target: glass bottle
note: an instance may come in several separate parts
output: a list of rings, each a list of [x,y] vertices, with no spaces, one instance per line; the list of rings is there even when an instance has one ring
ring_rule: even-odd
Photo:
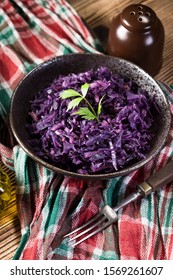
[[[5,171],[3,170],[1,166],[0,167],[0,212],[4,211],[5,207],[6,209],[7,204],[11,198],[11,189],[10,191],[11,183],[9,177]]]

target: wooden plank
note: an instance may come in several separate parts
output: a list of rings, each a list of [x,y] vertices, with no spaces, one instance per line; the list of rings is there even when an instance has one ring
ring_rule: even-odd
[[[90,1],[80,0],[81,1],[75,0],[67,0],[76,10],[85,21],[90,28],[92,28],[99,37],[103,43],[105,50],[107,41],[105,29],[109,29],[110,24],[113,17],[117,15],[127,6],[131,4],[136,4],[140,3],[146,5],[147,5],[153,9],[162,22],[164,26],[165,32],[165,42],[163,58],[163,64],[160,72],[155,78],[166,83],[173,84],[173,61],[172,57],[173,51],[173,12],[172,14],[173,8],[173,1],[168,0],[162,1],[161,0],[157,1],[146,0],[144,1],[131,1],[123,0],[125,1],[105,0],[99,0],[95,1],[89,0]],[[102,32],[102,35],[105,35],[105,38],[101,37],[100,32]]]

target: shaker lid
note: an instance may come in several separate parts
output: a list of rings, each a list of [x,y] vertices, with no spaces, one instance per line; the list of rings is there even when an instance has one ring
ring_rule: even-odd
[[[121,15],[121,19],[122,23],[126,28],[131,30],[134,31],[139,31],[143,32],[149,30],[152,26],[154,23],[156,19],[156,13],[149,7],[145,5],[139,4],[133,4],[128,6],[122,11]]]

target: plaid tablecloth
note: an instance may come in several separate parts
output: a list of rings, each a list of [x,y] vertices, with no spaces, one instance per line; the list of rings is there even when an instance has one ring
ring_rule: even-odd
[[[79,259],[90,260],[104,259],[108,260],[129,259],[173,259],[173,184],[168,185],[144,199],[132,203],[118,213],[119,221],[105,230],[82,243],[74,248],[66,240],[62,240],[62,236],[69,231],[84,222],[97,213],[99,208],[106,204],[114,206],[135,189],[136,185],[144,180],[151,174],[163,166],[173,155],[173,126],[172,126],[165,146],[157,157],[144,167],[128,176],[119,177],[108,181],[84,181],[61,176],[52,172],[37,164],[25,154],[23,150],[13,142],[8,127],[8,115],[11,96],[15,87],[21,78],[38,64],[54,56],[76,52],[94,52],[103,51],[97,39],[93,38],[77,13],[65,0],[1,0],[0,5],[0,151],[1,159],[7,166],[15,171],[16,177],[16,189],[18,212],[21,224],[22,238],[14,259],[62,259],[75,260]],[[171,87],[164,83],[159,83],[170,101],[170,106],[173,113],[173,106],[170,98],[173,94]]]

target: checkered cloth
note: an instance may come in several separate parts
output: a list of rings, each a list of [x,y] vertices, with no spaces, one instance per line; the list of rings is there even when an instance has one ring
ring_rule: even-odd
[[[106,204],[114,206],[134,190],[137,184],[143,181],[151,174],[163,166],[173,155],[173,125],[172,125],[166,145],[155,159],[142,168],[126,176],[120,177],[106,181],[90,181],[64,177],[54,173],[33,161],[19,146],[14,143],[8,129],[8,116],[10,100],[13,90],[21,78],[38,64],[54,56],[75,52],[97,52],[101,50],[98,40],[93,38],[74,9],[64,0],[2,0],[0,4],[0,150],[1,160],[9,167],[15,171],[17,184],[16,189],[18,212],[21,224],[22,235],[20,244],[13,259],[49,259],[72,260],[82,259],[86,260],[145,259],[173,259],[173,196],[172,183],[145,198],[132,203],[118,213],[118,222],[96,235],[73,248],[66,239],[62,240],[63,235],[86,221],[98,212],[99,208]],[[171,109],[173,114],[173,93],[170,85],[159,83],[169,100]]]

